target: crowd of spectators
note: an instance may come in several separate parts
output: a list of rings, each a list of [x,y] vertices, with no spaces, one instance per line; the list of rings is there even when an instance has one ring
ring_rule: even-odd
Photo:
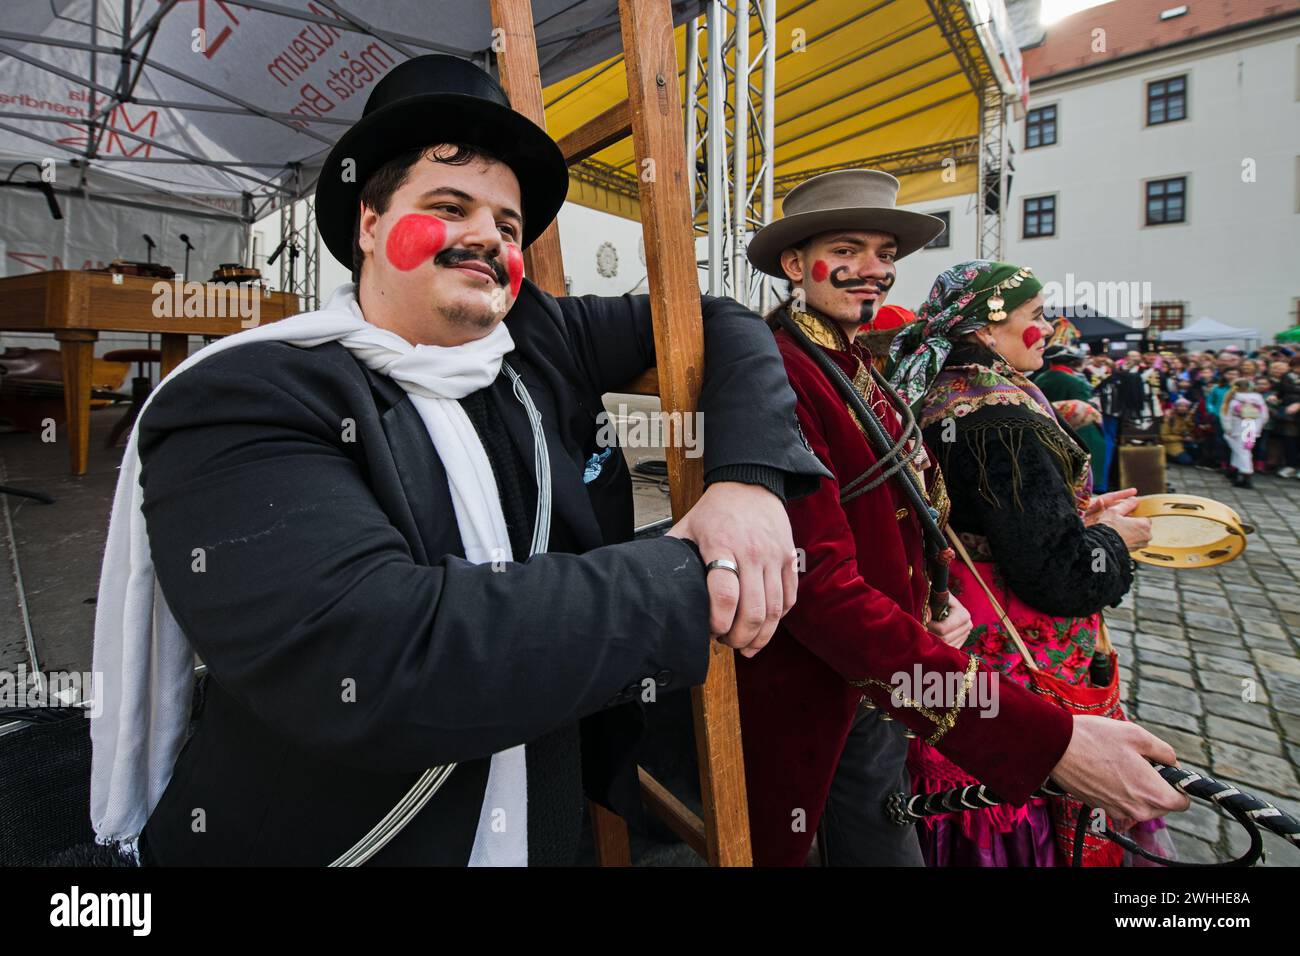
[[[1250,487],[1252,473],[1274,474],[1282,479],[1300,478],[1300,353],[1283,346],[1267,346],[1248,353],[1234,347],[1212,351],[1183,353],[1130,351],[1118,361],[1099,354],[1086,360],[1079,371],[1093,386],[1107,423],[1128,420],[1157,431],[1170,462],[1220,471],[1239,486]],[[1118,440],[1118,426],[1107,428],[1108,446]]]

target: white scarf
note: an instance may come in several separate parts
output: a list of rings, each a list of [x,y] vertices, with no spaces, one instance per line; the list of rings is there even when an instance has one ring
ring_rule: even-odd
[[[99,716],[92,719],[91,819],[99,842],[119,841],[132,848],[168,783],[188,725],[195,653],[168,607],[155,576],[142,508],[137,432],[143,409],[125,450],[114,498],[96,609],[93,668],[103,679]],[[339,287],[322,310],[295,316],[220,339],[185,360],[150,395],[149,402],[172,380],[194,365],[226,349],[259,342],[286,342],[306,349],[337,340],[369,368],[394,380],[408,393],[445,468],[466,561],[514,560],[495,480],[481,440],[458,399],[493,383],[514,343],[503,322],[481,339],[457,347],[413,346],[398,335],[365,322],[352,283]],[[526,782],[523,745],[493,756],[470,865],[527,865]],[[507,828],[492,827],[492,810],[504,810]]]

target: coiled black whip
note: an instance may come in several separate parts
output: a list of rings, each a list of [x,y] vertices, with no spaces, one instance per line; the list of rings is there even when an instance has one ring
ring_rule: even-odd
[[[930,610],[936,619],[942,620],[948,612],[949,596],[948,574],[953,552],[942,529],[938,526],[938,513],[931,507],[913,473],[904,467],[906,461],[918,453],[921,446],[919,436],[913,453],[905,456],[901,448],[916,431],[914,419],[906,405],[873,370],[873,379],[903,417],[905,427],[898,443],[892,443],[883,425],[840,368],[792,320],[786,309],[777,312],[778,323],[810,357],[840,394],[861,423],[877,459],[876,466],[886,468],[879,481],[897,472],[902,490],[914,509],[920,523],[926,544],[931,584]],[[875,482],[857,492],[866,491],[880,482]],[[856,479],[846,487],[854,486],[860,479]]]
[[[1181,768],[1155,764],[1155,769],[1167,783],[1189,796],[1209,802],[1229,815],[1248,831],[1251,846],[1243,855],[1225,863],[1198,863],[1165,859],[1150,853],[1123,834],[1116,833],[1107,825],[1101,834],[1129,851],[1158,864],[1169,866],[1251,866],[1264,856],[1261,827],[1281,837],[1293,846],[1300,848],[1300,821],[1267,802],[1211,777]],[[984,785],[970,785],[950,790],[909,796],[902,792],[891,794],[886,801],[886,816],[897,825],[908,825],[930,816],[988,808],[1005,802]],[[1083,846],[1083,834],[1092,809],[1082,805],[1076,827],[1073,865],[1080,865]],[[1049,779],[1033,796],[1070,796]]]

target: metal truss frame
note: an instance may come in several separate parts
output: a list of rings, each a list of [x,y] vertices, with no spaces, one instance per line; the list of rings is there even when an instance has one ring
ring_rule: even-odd
[[[289,201],[280,206],[280,236],[284,246],[279,259],[280,272],[279,281],[281,290],[302,297],[306,311],[314,311],[320,307],[320,281],[321,247],[319,232],[316,227],[314,202]],[[302,192],[301,171],[295,167],[294,179],[298,194]],[[297,261],[302,258],[301,267]],[[350,268],[351,263],[343,263]]]
[[[992,67],[984,56],[976,53],[981,49],[977,31],[983,24],[974,21],[970,0],[927,0],[936,21],[978,99],[980,124],[979,133],[977,196],[977,258],[1002,259],[1003,238],[1010,172],[1007,109],[1010,104]]]
[[[689,181],[690,198],[700,232],[707,238],[705,259],[710,294],[728,295],[766,311],[771,293],[762,276],[752,274],[746,255],[748,236],[771,219],[774,199],[775,46],[776,0],[736,0],[730,5],[719,0],[709,0],[702,30],[699,17],[688,22],[686,40],[686,152],[695,174]],[[751,49],[751,29],[756,27],[757,44]],[[753,82],[761,71],[761,86]]]

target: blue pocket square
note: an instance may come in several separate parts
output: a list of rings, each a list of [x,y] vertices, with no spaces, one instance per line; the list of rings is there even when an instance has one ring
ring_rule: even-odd
[[[603,465],[609,458],[613,450],[612,448],[606,448],[604,451],[598,454],[593,453],[585,466],[583,478],[584,484],[590,484],[600,475]]]

